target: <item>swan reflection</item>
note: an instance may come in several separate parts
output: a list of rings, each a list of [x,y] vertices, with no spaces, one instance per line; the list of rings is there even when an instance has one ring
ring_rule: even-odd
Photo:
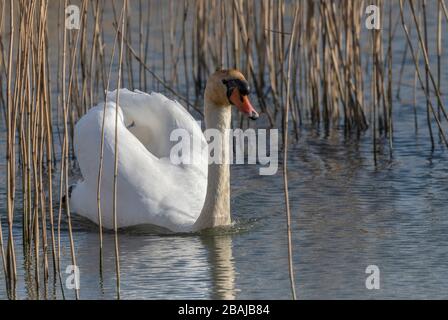
[[[235,286],[235,279],[236,275],[232,250],[232,239],[230,235],[166,235],[162,236],[121,233],[119,237],[119,245],[121,269],[121,298],[127,299],[235,299],[237,294]],[[103,263],[103,270],[100,276],[100,263],[98,239],[98,235],[92,231],[87,233],[78,233],[74,236],[79,238],[77,248],[77,263],[80,269],[81,297],[87,299],[99,296],[108,299],[115,298],[115,275],[114,235],[104,233]],[[62,270],[70,263],[69,246],[63,252]]]
[[[232,239],[231,235],[215,235],[217,236],[203,237],[202,241],[207,248],[209,253],[209,261],[211,268],[213,287],[212,299],[218,299],[231,300],[236,298],[237,291],[235,287],[235,282],[236,274],[232,249]]]

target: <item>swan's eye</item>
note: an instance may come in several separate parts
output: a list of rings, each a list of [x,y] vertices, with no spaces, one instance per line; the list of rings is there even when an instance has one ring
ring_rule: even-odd
[[[228,80],[224,79],[222,82],[227,88],[227,95],[230,96],[233,90],[233,89],[237,88],[241,95],[245,96],[249,95],[250,91],[250,87],[247,81],[239,79],[232,79]]]

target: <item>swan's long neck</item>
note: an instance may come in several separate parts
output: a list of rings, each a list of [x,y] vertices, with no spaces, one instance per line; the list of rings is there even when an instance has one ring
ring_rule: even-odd
[[[229,155],[229,130],[231,122],[231,110],[230,106],[217,106],[208,96],[206,91],[205,98],[205,123],[207,129],[215,129],[219,131],[221,139],[221,157],[222,161],[218,164],[214,163],[209,164],[208,171],[207,193],[204,205],[200,215],[194,226],[194,230],[198,230],[220,226],[228,225],[231,223],[230,210],[230,171],[228,159]],[[218,152],[215,148],[214,152]]]

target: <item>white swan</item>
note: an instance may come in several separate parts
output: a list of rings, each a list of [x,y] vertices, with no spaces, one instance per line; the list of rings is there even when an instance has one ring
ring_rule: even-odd
[[[131,92],[126,89],[120,89],[119,96],[118,142],[117,223],[119,228],[142,225],[150,225],[176,232],[190,232],[230,224],[230,172],[228,164],[208,164],[208,152],[196,153],[191,164],[173,164],[170,160],[170,150],[178,141],[170,141],[170,133],[177,128],[183,128],[193,137],[200,141],[202,148],[207,148],[207,142],[200,127],[191,115],[178,103],[158,93]],[[72,211],[98,224],[97,185],[100,154],[101,131],[104,111],[104,103],[100,103],[80,119],[75,128],[75,152],[83,179],[76,184],[70,194],[70,205]],[[258,118],[258,114],[248,100],[249,86],[243,75],[238,70],[219,70],[209,77],[206,87],[204,97],[205,120],[206,128],[213,128],[222,132],[222,152],[224,157],[229,151],[228,132],[231,122],[231,104],[237,106],[239,110],[253,119]],[[113,229],[113,194],[115,135],[116,91],[109,93],[105,110],[103,172],[102,170],[101,201],[102,223],[105,228]]]

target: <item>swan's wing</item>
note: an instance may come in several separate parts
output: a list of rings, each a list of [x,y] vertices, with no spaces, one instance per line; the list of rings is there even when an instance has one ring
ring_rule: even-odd
[[[123,108],[119,108],[118,129],[118,169],[117,214],[119,227],[147,224],[158,225],[174,231],[188,231],[199,215],[205,198],[207,179],[207,157],[202,151],[190,165],[174,165],[166,155],[170,152],[168,146],[177,143],[169,141],[168,128],[184,128],[206,147],[206,141],[198,125],[183,107],[159,94],[146,94],[125,92],[121,91],[119,104],[123,104]],[[91,109],[77,124],[75,130],[75,150],[84,180],[78,184],[72,192],[71,203],[75,212],[97,223],[97,183],[103,113],[103,104]],[[106,106],[104,133],[104,150],[101,192],[101,201],[103,224],[106,228],[112,228],[112,218],[115,135],[115,103],[109,101]],[[126,126],[133,122],[138,135],[134,135]],[[153,134],[145,142],[148,146],[141,142],[147,133]],[[155,124],[158,132],[152,127],[147,123]],[[155,105],[155,101],[164,102],[160,105]],[[152,104],[145,105],[146,99]],[[152,154],[152,149],[159,154]],[[149,143],[157,145],[153,147]]]
[[[153,92],[150,94],[139,91],[132,92],[126,89],[120,89],[119,100],[119,105],[123,112],[126,125],[130,131],[134,134],[151,153],[160,158],[169,157],[171,149],[176,143],[176,141],[170,141],[170,134],[176,129],[180,128],[184,129],[193,136],[203,138],[201,129],[197,122],[185,108],[176,101],[170,99],[162,94]],[[115,103],[117,90],[107,93],[107,99]],[[204,138],[201,142],[206,143]]]

